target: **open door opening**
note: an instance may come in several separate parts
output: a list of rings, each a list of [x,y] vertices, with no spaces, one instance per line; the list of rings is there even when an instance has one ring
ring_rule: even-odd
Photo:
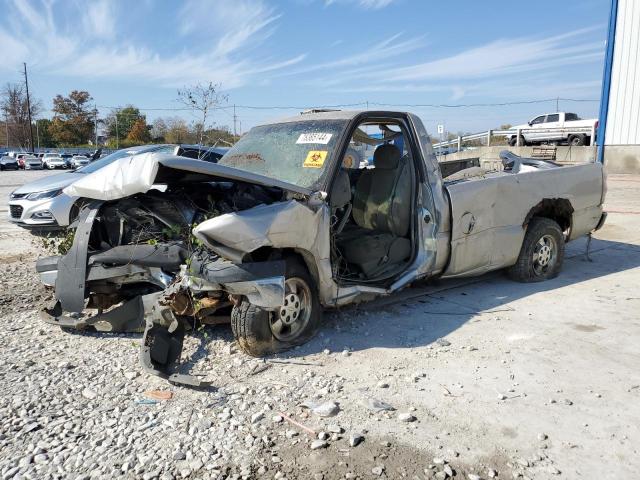
[[[399,120],[364,121],[354,131],[333,182],[329,198],[332,210],[331,238],[332,242],[332,264],[336,281],[341,285],[365,284],[384,286],[389,285],[410,265],[416,251],[415,208],[416,171],[405,127]]]

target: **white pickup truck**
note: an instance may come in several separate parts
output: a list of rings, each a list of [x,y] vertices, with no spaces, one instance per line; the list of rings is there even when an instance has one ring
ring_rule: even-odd
[[[509,145],[514,146],[518,145],[523,146],[544,143],[553,144],[566,143],[573,146],[592,145],[598,125],[598,119],[591,119],[583,120],[576,113],[558,112],[540,115],[534,118],[526,124],[518,125],[512,127],[513,133],[508,137]],[[518,130],[520,137],[518,142]]]

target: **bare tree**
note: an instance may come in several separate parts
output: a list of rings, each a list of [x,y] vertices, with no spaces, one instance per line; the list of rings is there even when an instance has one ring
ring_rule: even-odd
[[[178,100],[199,115],[199,126],[198,130],[199,144],[203,146],[204,136],[208,128],[207,122],[209,121],[214,109],[224,102],[228,101],[228,95],[220,93],[221,84],[214,84],[210,82],[204,85],[199,83],[190,87],[186,87],[178,90]]]
[[[0,93],[0,107],[6,123],[6,131],[9,137],[8,141],[18,147],[25,148],[30,145],[29,122],[29,114],[26,93],[23,85],[7,83]],[[41,105],[40,101],[31,99],[31,116],[35,117],[41,112]]]

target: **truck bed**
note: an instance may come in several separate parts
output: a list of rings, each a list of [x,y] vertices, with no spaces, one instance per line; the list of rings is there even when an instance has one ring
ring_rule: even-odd
[[[450,277],[472,275],[513,265],[517,259],[526,230],[529,214],[537,205],[546,200],[567,199],[572,210],[570,230],[567,239],[571,240],[588,233],[597,226],[602,214],[603,190],[603,169],[600,163],[587,164],[546,169],[532,169],[518,173],[492,172],[445,184],[451,203],[451,257],[444,275]]]

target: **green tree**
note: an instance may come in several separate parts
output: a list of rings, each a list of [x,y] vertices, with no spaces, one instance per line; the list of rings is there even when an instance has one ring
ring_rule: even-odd
[[[41,148],[49,148],[57,146],[52,134],[51,129],[52,121],[48,119],[38,119],[34,128],[34,132],[37,136],[36,140],[36,145],[40,145]]]
[[[57,95],[53,100],[53,110],[54,114],[50,130],[54,141],[60,145],[76,145],[87,144],[94,134],[94,119],[95,111],[91,109],[89,103],[93,99],[88,92],[73,90],[68,97]]]
[[[126,139],[135,123],[139,120],[144,120],[146,126],[146,120],[145,116],[141,114],[139,109],[132,105],[128,105],[123,108],[116,111],[115,113],[111,113],[105,120],[108,136],[113,139],[117,138],[121,140]]]

